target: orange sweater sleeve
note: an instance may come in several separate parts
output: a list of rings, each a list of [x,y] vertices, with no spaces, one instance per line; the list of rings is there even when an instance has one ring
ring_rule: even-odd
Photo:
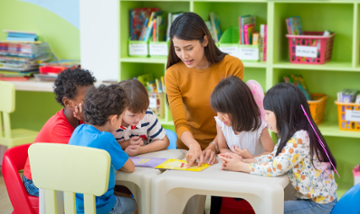
[[[177,75],[170,69],[169,68],[165,74],[165,82],[166,92],[173,118],[177,135],[179,139],[183,132],[188,131],[190,132],[190,129],[188,127],[186,118],[185,114],[184,105],[182,98],[182,95],[179,86],[177,82],[178,78],[174,75]]]

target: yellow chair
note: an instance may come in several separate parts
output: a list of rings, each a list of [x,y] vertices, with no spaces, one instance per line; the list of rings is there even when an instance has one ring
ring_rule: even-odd
[[[45,189],[45,209],[47,214],[57,213],[56,191],[64,191],[64,210],[66,214],[76,213],[75,193],[80,193],[84,194],[84,206],[86,214],[92,213],[96,213],[95,195],[100,196],[104,194],[108,189],[109,174],[111,161],[110,156],[105,150],[63,144],[47,143],[34,143],[29,148],[29,156],[33,181],[36,186],[41,189]]]
[[[15,129],[11,130],[10,119],[10,113],[14,112],[15,108],[15,88],[13,84],[8,82],[0,81],[0,145],[3,145],[9,148],[20,145],[31,143],[34,141],[38,133],[38,132],[30,130],[24,129]]]

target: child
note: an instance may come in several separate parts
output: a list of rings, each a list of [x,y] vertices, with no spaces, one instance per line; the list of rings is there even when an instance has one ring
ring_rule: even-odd
[[[102,149],[108,152],[111,158],[111,163],[108,190],[105,194],[96,198],[96,210],[98,214],[117,213],[134,213],[136,209],[136,203],[132,198],[115,196],[114,194],[115,180],[115,170],[121,170],[127,172],[133,172],[135,168],[134,164],[125,152],[124,152],[111,133],[116,130],[120,126],[128,101],[125,93],[121,86],[116,84],[108,86],[102,85],[98,88],[90,87],[85,95],[85,99],[83,109],[83,113],[87,124],[83,124],[77,127],[70,138],[69,145],[75,145]],[[84,207],[83,194],[76,194],[76,205],[78,213],[84,213]]]
[[[223,169],[234,171],[248,172],[255,175],[266,176],[279,176],[285,174],[289,176],[290,181],[294,188],[294,192],[298,200],[294,201],[285,201],[284,213],[330,213],[332,209],[337,202],[337,196],[336,194],[337,184],[335,183],[333,169],[336,173],[336,162],[325,140],[311,116],[307,101],[303,93],[295,86],[289,83],[281,83],[270,89],[265,96],[264,101],[264,107],[266,111],[266,120],[271,130],[278,134],[280,138],[272,153],[251,159],[242,159],[232,154],[219,155],[223,162]]]
[[[275,147],[268,131],[267,124],[261,119],[259,109],[249,88],[242,80],[235,76],[231,76],[219,82],[212,93],[210,102],[212,107],[217,113],[216,122],[218,147],[221,153],[233,152],[244,158],[250,158],[271,152]]]
[[[39,142],[58,143],[67,144],[74,130],[79,124],[83,123],[82,105],[87,88],[93,85],[96,80],[89,71],[78,68],[64,70],[64,71],[59,74],[54,84],[54,91],[57,101],[64,107],[47,121],[38,134],[34,142]],[[29,159],[27,159],[24,168],[23,181],[25,188],[30,195],[39,197],[39,189],[33,184]]]
[[[113,133],[116,139],[129,156],[133,156],[145,153],[166,149],[169,145],[169,140],[166,135],[165,131],[158,120],[156,116],[152,111],[148,109],[149,105],[149,101],[148,94],[145,87],[138,80],[132,79],[126,80],[119,83],[121,87],[123,87],[130,101],[129,107],[128,107],[122,120],[121,126]]]

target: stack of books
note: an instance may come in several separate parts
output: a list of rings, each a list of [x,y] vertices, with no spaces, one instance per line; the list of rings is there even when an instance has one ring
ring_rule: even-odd
[[[34,74],[36,79],[39,81],[55,81],[59,73],[60,73],[64,70],[70,68],[80,67],[80,61],[76,60],[58,60],[60,61],[56,61],[41,63],[39,69],[39,74]]]
[[[19,31],[3,30],[3,32],[7,33],[6,41],[23,42],[34,42],[38,41],[38,37],[36,33],[32,32]]]
[[[338,102],[347,103],[353,103],[360,104],[360,95],[358,90],[345,89],[337,93],[337,100]]]
[[[28,79],[33,73],[38,73],[39,69],[39,63],[47,61],[51,59],[51,51],[49,45],[46,43],[36,43],[10,42],[0,42],[0,80],[19,81],[24,81]]]

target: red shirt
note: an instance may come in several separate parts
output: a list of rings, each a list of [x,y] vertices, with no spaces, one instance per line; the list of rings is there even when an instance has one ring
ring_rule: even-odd
[[[69,141],[72,134],[74,130],[73,126],[69,123],[65,115],[64,114],[64,109],[62,109],[49,119],[42,128],[34,141],[34,143],[40,142],[49,143],[55,143],[68,144]],[[32,180],[32,178],[29,160],[28,158],[27,160],[24,167],[24,174],[27,178]],[[80,123],[84,123],[81,120]]]

